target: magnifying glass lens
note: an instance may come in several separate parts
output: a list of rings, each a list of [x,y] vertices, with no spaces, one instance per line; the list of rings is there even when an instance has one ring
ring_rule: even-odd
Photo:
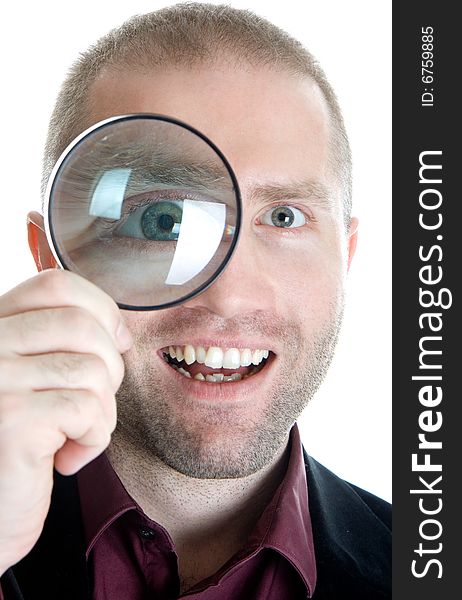
[[[221,272],[230,258],[237,240],[241,209],[239,192],[236,179],[224,156],[205,136],[186,125],[170,118],[153,115],[129,115],[102,122],[81,135],[65,152],[55,168],[47,193],[47,231],[57,259],[62,266],[89,279],[113,297],[121,307],[140,310],[161,308],[185,301],[206,288]]]

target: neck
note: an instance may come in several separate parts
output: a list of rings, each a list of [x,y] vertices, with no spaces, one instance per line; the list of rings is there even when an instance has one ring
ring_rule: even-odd
[[[196,479],[175,471],[146,450],[131,442],[120,432],[116,430],[107,452],[110,462],[127,490],[149,518],[163,526],[172,538],[179,560],[179,569],[184,589],[207,576],[212,574],[243,546],[262,512],[269,502],[283,478],[287,467],[287,440],[267,466],[255,473],[245,477],[232,479]]]

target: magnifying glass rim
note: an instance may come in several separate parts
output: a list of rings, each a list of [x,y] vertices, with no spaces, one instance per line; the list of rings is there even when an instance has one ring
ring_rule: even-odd
[[[229,162],[219,148],[205,135],[190,125],[174,117],[155,113],[132,113],[134,114],[119,115],[108,118],[98,122],[85,130],[72,141],[61,154],[50,175],[46,189],[44,203],[44,215],[45,231],[50,248],[57,263],[62,269],[72,271],[65,263],[56,240],[50,216],[51,210],[51,197],[63,164],[73,150],[95,131],[117,122],[123,122],[133,120],[150,120],[166,122],[179,126],[196,135],[212,148],[222,161],[226,168],[234,186],[237,208],[236,222],[233,240],[227,253],[215,273],[198,288],[176,300],[156,305],[142,306],[126,304],[116,301],[120,309],[139,311],[158,310],[175,306],[191,299],[206,290],[222,273],[234,252],[240,233],[242,213],[242,203],[240,191],[236,176]]]

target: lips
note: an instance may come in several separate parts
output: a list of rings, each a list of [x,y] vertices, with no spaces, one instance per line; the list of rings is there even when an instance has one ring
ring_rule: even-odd
[[[164,360],[174,369],[185,377],[208,383],[222,383],[238,381],[252,376],[264,368],[271,352],[266,349],[234,348],[226,348],[215,346],[204,347],[188,344],[170,347],[162,349]]]

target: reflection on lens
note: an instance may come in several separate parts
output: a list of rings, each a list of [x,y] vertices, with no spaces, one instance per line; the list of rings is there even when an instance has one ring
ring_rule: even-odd
[[[124,308],[158,308],[182,301],[201,291],[220,273],[229,259],[236,243],[239,230],[241,205],[236,179],[226,160],[215,146],[198,132],[172,119],[150,115],[133,115],[111,119],[95,126],[83,134],[64,154],[54,171],[47,193],[47,231],[56,256],[61,265],[83,275],[107,292]]]

